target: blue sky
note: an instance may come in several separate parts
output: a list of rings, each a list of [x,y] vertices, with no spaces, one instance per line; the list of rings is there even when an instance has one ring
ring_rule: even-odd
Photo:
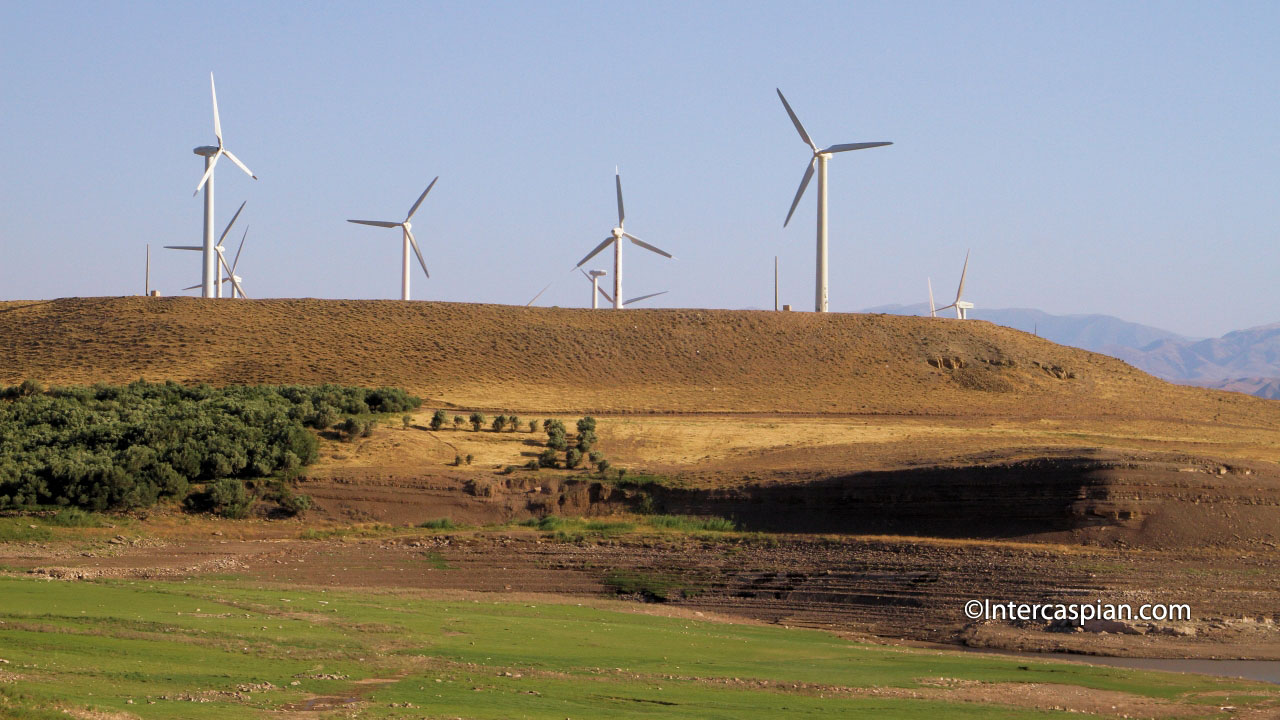
[[[433,277],[414,271],[413,294],[419,299],[522,304],[557,277],[539,304],[586,305],[590,286],[565,272],[614,225],[613,168],[621,166],[630,232],[677,255],[675,262],[628,247],[625,295],[670,290],[649,307],[772,307],[772,257],[781,256],[783,302],[812,307],[815,197],[811,187],[788,229],[781,224],[809,156],[773,92],[780,86],[818,144],[890,140],[894,146],[839,155],[831,163],[831,305],[837,311],[924,300],[927,276],[940,297],[952,293],[966,249],[973,250],[966,295],[979,306],[1107,313],[1197,336],[1280,320],[1275,283],[1280,235],[1280,3],[747,3],[164,3],[7,3],[0,26],[0,248],[0,299],[140,294],[145,243],[153,244],[153,286],[170,295],[200,279],[196,254],[159,250],[163,244],[199,244],[202,204],[191,194],[203,168],[190,149],[213,141],[207,73],[216,72],[226,144],[262,178],[256,182],[220,162],[217,189],[219,227],[247,200],[238,228],[251,228],[240,271],[251,297],[396,298],[400,292],[397,232],[346,224],[346,218],[399,219],[433,176],[441,179],[413,222]]]

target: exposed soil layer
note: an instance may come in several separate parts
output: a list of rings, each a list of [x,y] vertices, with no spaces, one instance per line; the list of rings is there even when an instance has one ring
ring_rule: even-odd
[[[614,597],[789,625],[817,627],[864,636],[1040,652],[1067,652],[1146,657],[1206,657],[1280,660],[1280,593],[1276,553],[1202,550],[1144,551],[1015,543],[887,538],[649,534],[616,538],[559,539],[555,534],[520,528],[480,531],[381,530],[381,536],[306,540],[262,536],[302,530],[297,523],[240,522],[207,524],[199,537],[191,525],[166,539],[85,549],[54,545],[0,545],[0,562],[11,569],[61,579],[225,574],[287,584],[355,588],[397,588]],[[964,617],[964,604],[971,599],[1039,603],[1187,603],[1192,620],[1095,626],[1084,632],[1043,622],[975,622]]]

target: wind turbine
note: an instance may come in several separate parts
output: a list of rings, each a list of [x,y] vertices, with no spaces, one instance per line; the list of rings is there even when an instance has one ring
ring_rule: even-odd
[[[232,283],[232,298],[237,298],[240,291],[239,284],[243,279],[239,276],[235,274],[238,266],[238,261],[247,237],[248,227],[246,227],[236,254],[228,271],[228,276],[222,279],[222,283]]]
[[[217,140],[217,146],[204,146],[196,147],[193,152],[205,158],[205,171],[193,195],[198,194],[202,187],[205,191],[203,243],[201,249],[203,253],[202,290],[202,297],[221,297],[221,285],[217,282],[220,274],[213,244],[214,228],[214,169],[220,156],[224,155],[253,179],[258,179],[239,159],[224,146],[212,71],[210,76],[213,105],[214,133]]]
[[[974,307],[973,303],[961,300],[967,272],[967,265],[969,258],[969,253],[967,250],[955,301],[951,304],[937,309],[939,311],[951,308],[956,308],[957,318],[962,320],[967,319],[967,312]]]
[[[410,209],[404,221],[400,222],[361,220],[347,220],[351,223],[390,228],[400,227],[403,232],[402,294],[401,299],[406,301],[410,299],[410,248],[411,246],[426,276],[430,277],[422,254],[411,231],[411,219],[438,180],[438,175],[427,187]]]
[[[611,299],[614,309],[622,309],[627,304],[654,295],[645,296],[628,301],[624,303],[621,298],[622,288],[622,238],[626,238],[636,245],[668,258],[674,259],[672,255],[658,248],[643,241],[624,230],[625,213],[619,172],[615,168],[615,178],[618,213],[618,225],[611,230],[611,234],[587,255],[576,265],[574,269],[579,269],[592,258],[605,249],[608,245],[613,244],[615,253],[614,264],[614,293]]]
[[[776,89],[778,95],[803,141],[812,149],[813,155],[809,162],[784,224],[788,224],[814,173],[815,165],[818,169],[816,289],[815,302],[815,312],[828,312],[828,250],[827,185],[828,163],[832,154],[836,153],[891,145],[891,142],[869,142],[834,145],[821,149],[813,142],[780,90]]]
[[[931,278],[927,278],[929,293],[929,298],[930,316],[935,318],[937,317],[933,291],[932,292]]]
[[[239,279],[227,264],[224,255],[225,249],[222,243],[247,203],[246,200],[239,208],[219,238],[217,245],[213,247],[214,257],[221,267],[226,270],[231,279],[233,289],[233,293],[238,292],[241,297],[247,297],[239,285]],[[205,246],[165,246],[166,249],[174,249],[192,251],[205,251]],[[222,298],[221,283],[217,283],[217,297]],[[189,290],[203,287],[203,284],[191,286],[183,289]],[[241,245],[243,248],[243,237]]]
[[[606,291],[598,286],[598,278],[607,274],[607,272],[600,270],[593,270],[589,273],[583,272],[584,276],[592,282],[592,308],[597,310],[598,306],[597,293],[611,303],[615,302],[613,298]],[[628,299],[621,304],[625,307],[643,300],[665,294],[670,291],[662,291],[657,293],[653,293]]]

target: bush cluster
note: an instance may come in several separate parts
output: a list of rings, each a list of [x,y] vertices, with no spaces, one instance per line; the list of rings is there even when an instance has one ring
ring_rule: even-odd
[[[375,390],[336,386],[234,386],[221,388],[138,382],[129,385],[56,388],[43,392],[33,382],[0,390],[0,447],[0,510],[57,504],[98,510],[146,507],[165,497],[184,497],[191,483],[212,483],[225,478],[257,477],[294,470],[316,460],[317,440],[304,426],[329,427],[343,414],[398,412],[418,407],[420,401],[393,387]],[[209,502],[232,515],[240,511],[236,486],[229,483],[206,489]]]

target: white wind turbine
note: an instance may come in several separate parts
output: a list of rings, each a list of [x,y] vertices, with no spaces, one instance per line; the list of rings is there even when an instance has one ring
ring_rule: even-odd
[[[402,292],[401,299],[406,301],[410,299],[410,247],[414,251],[425,275],[430,277],[421,251],[411,231],[411,219],[438,180],[438,175],[427,187],[410,209],[404,221],[400,222],[361,220],[347,220],[351,223],[390,228],[400,227],[403,232]]]
[[[813,152],[784,224],[788,224],[814,173],[815,164],[818,168],[817,247],[815,312],[828,312],[828,246],[827,187],[828,163],[832,154],[836,153],[891,145],[891,142],[869,142],[834,145],[821,149],[813,142],[780,90],[777,89],[778,96],[804,142],[810,146]]]
[[[958,319],[967,319],[967,312],[974,307],[973,303],[961,300],[964,288],[967,271],[967,265],[969,258],[969,253],[967,250],[955,301],[951,304],[937,309],[937,311],[944,310],[955,307]]]
[[[599,277],[606,275],[606,271],[600,270],[591,270],[590,273],[583,272],[584,276],[592,283],[592,309],[598,309],[598,296],[602,296],[611,303],[613,303],[613,298],[604,289],[599,287],[598,282]],[[670,291],[662,291],[657,293],[653,293],[628,299],[621,306],[625,307],[643,300],[665,294]]]
[[[936,310],[934,297],[931,282],[931,278],[927,278],[929,295],[930,316],[936,318]]]
[[[205,158],[205,171],[193,195],[198,194],[203,187],[205,191],[203,242],[201,249],[203,253],[202,278],[202,297],[221,297],[221,284],[217,282],[220,275],[213,242],[214,232],[214,169],[219,158],[224,155],[253,179],[258,179],[233,153],[224,147],[213,75],[211,72],[210,76],[213,105],[214,131],[218,146],[201,146],[194,149],[194,153]]]
[[[615,170],[616,191],[618,211],[618,225],[611,230],[611,234],[577,264],[574,269],[579,269],[586,263],[609,245],[614,244],[614,293],[611,299],[614,309],[622,309],[627,304],[653,295],[645,296],[624,302],[622,300],[622,252],[623,238],[629,239],[632,243],[665,257],[674,259],[672,255],[643,241],[624,230],[625,213],[619,173]]]
[[[222,243],[241,213],[247,202],[246,200],[239,208],[219,238],[217,244],[213,249],[214,257],[221,268],[226,271],[233,288],[233,298],[238,291],[240,297],[247,298],[239,284],[240,278],[234,274],[233,269],[227,265],[224,254],[225,248]],[[166,249],[174,249],[192,251],[205,251],[205,246],[165,246]],[[184,288],[185,291],[203,287],[203,283]],[[221,283],[217,283],[217,297],[222,298]],[[241,250],[245,241],[242,236]],[[237,261],[239,255],[239,251],[237,251]]]

